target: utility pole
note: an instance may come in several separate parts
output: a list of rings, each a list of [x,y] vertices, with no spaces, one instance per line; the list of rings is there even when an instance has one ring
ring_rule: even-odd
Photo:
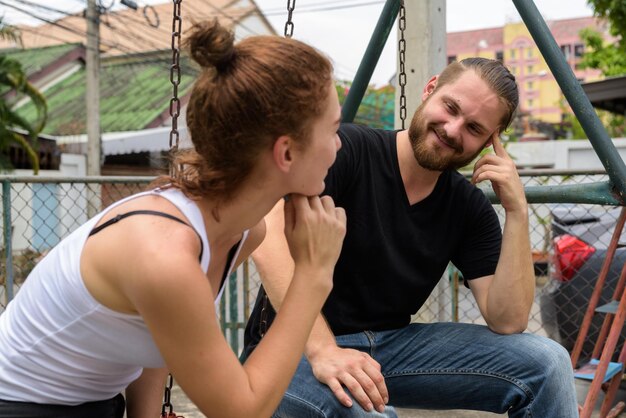
[[[406,102],[406,112],[405,129],[409,126],[413,115],[420,103],[423,89],[430,78],[443,70],[447,63],[446,38],[446,0],[405,0],[406,26],[404,33],[406,43],[405,60],[406,84],[405,88]],[[400,126],[399,111],[395,111],[395,125],[399,130]],[[399,96],[400,88],[396,88],[396,109],[399,109]]]
[[[96,3],[98,0],[87,0],[87,11],[86,15],[87,21],[86,77],[87,140],[87,174],[95,176],[100,175],[101,151],[100,124],[100,92],[99,87],[100,65],[99,42],[100,44],[99,27],[100,12]]]
[[[405,95],[406,99],[406,111],[405,130],[409,127],[412,118],[421,101],[423,89],[431,77],[440,73],[447,64],[446,31],[446,0],[423,0],[417,1],[405,0],[405,17],[406,21],[404,35],[406,43],[404,68],[406,75]],[[412,321],[422,322],[446,321],[446,294],[450,287],[447,268],[446,272],[430,296],[417,314],[413,316]],[[395,111],[395,127],[400,130],[400,113]],[[400,88],[396,88],[396,109],[399,109],[400,100],[399,98]]]
[[[87,26],[86,71],[86,98],[87,120],[87,176],[100,176],[101,154],[100,113],[100,93],[99,78],[100,72],[100,55],[99,46],[100,42],[99,27],[100,12],[95,0],[87,0],[87,8],[86,12]],[[88,185],[88,205],[87,209],[88,217],[90,218],[100,211],[99,187],[92,184],[90,189]]]

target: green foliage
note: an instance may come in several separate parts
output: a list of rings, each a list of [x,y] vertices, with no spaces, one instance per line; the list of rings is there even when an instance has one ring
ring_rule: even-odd
[[[12,41],[21,46],[22,42],[21,37],[19,33],[13,26],[7,25],[3,23],[2,17],[0,17],[0,39]]]
[[[595,109],[597,115],[601,121],[610,137],[615,138],[624,137],[626,134],[625,116],[615,114],[604,110]],[[587,139],[587,136],[582,127],[579,121],[573,113],[568,113],[564,116],[563,125],[565,125],[571,133],[571,139]]]
[[[570,131],[572,136],[571,139],[587,139],[587,135],[581,125],[578,119],[573,113],[568,113],[564,118],[564,122],[566,126],[570,126]]]
[[[605,44],[600,33],[590,29],[583,29],[580,34],[586,45],[588,50],[585,54],[582,61],[582,65],[588,68],[600,69],[605,76],[613,76],[626,74],[626,0],[588,0],[587,3],[593,7],[595,16],[607,20],[610,26],[609,31],[611,35],[617,38],[617,41],[611,44]]]
[[[602,34],[590,28],[586,28],[580,31],[579,35],[586,45],[586,51],[580,63],[582,68],[588,68],[599,69],[606,77],[626,75],[626,0],[587,0],[587,3],[593,7],[595,16],[605,20],[609,23],[609,33],[617,39],[614,43],[607,43]],[[600,110],[596,110],[608,133],[612,137],[619,137],[624,136],[624,116]],[[588,138],[574,114],[567,114],[564,119],[564,125],[570,127],[573,139]]]
[[[580,31],[581,38],[585,43],[588,50],[584,55],[581,62],[582,68],[589,68],[600,69],[605,76],[616,76],[626,74],[626,49],[617,44],[611,44],[605,45],[602,35],[593,29],[587,28]]]
[[[608,20],[610,24],[610,32],[613,36],[622,37],[619,43],[626,48],[626,0],[588,0],[587,3],[593,7],[595,16]]]
[[[35,150],[38,136],[45,124],[47,116],[47,107],[45,99],[33,85],[29,83],[26,75],[20,63],[4,55],[0,55],[0,91],[7,91],[15,93],[15,97],[28,96],[37,109],[37,117],[34,123],[30,123],[15,112],[7,99],[7,95],[0,96],[0,152],[7,151],[13,142],[25,150],[36,174],[39,169],[38,157]],[[10,27],[2,24],[0,19],[0,38],[7,39],[16,39],[19,35]],[[7,158],[0,160],[0,169],[7,169],[11,168]],[[15,128],[28,132],[29,139],[15,132]]]

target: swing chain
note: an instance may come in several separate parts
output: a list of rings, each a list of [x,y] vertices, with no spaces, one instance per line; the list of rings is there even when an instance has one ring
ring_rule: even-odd
[[[181,81],[180,60],[180,49],[182,28],[181,9],[182,0],[173,0],[172,39],[171,37],[172,63],[170,67],[170,81],[173,87],[173,94],[170,101],[169,110],[172,122],[169,140],[170,154],[176,153],[179,144],[178,119],[180,112],[180,101],[178,97],[178,87]],[[164,398],[162,406],[161,418],[179,418],[173,411],[173,407],[171,401],[171,391],[173,384],[173,377],[170,373],[168,376],[168,382],[164,390]],[[170,163],[170,176],[175,171]],[[169,410],[167,413],[166,408]]]
[[[401,128],[405,130],[406,111],[406,99],[405,90],[406,82],[405,59],[406,45],[405,36],[406,22],[404,0],[400,0],[399,18],[398,22],[400,33],[400,37],[398,45],[399,57],[399,74],[398,83],[400,88],[399,107],[399,115],[401,122]]]
[[[162,407],[161,418],[167,418],[173,414],[173,407],[171,403],[171,391],[173,384],[173,378],[171,374],[168,377],[168,382],[165,388],[164,395],[164,399]],[[166,412],[166,408],[170,409]]]
[[[178,96],[178,87],[181,81],[180,60],[180,48],[182,27],[181,10],[181,6],[182,0],[173,0],[173,7],[172,34],[171,44],[172,54],[172,63],[170,69],[170,81],[173,87],[173,95],[170,101],[169,111],[172,121],[172,127],[169,140],[170,152],[175,152],[178,148],[179,141],[178,120],[181,105]]]
[[[288,38],[291,38],[293,34],[294,27],[294,23],[292,21],[292,15],[295,8],[295,6],[296,0],[287,0],[287,7],[288,15],[284,30],[284,36]]]

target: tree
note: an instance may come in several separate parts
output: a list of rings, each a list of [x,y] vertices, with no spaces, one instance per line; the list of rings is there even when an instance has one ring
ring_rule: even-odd
[[[601,33],[589,28],[584,29],[579,33],[586,46],[586,51],[581,61],[581,67],[599,69],[603,75],[608,77],[626,74],[626,0],[587,0],[587,3],[593,7],[595,16],[605,20],[609,23],[609,33],[617,40],[612,43],[607,43]],[[615,137],[624,136],[624,116],[598,110],[597,113],[611,136]],[[570,113],[565,117],[564,124],[571,126],[574,138],[586,138],[578,120]]]
[[[39,170],[39,163],[38,156],[35,150],[38,135],[45,125],[47,117],[47,107],[45,99],[42,95],[28,80],[23,68],[19,62],[4,55],[0,55],[0,92],[5,93],[0,96],[0,152],[8,150],[13,143],[17,144],[23,148],[32,164],[34,173],[37,174]],[[32,101],[37,110],[37,117],[34,123],[30,123],[15,112],[7,98],[7,92],[15,92],[15,97],[26,96]],[[0,39],[14,40],[19,43],[19,33],[12,27],[4,24],[0,18]],[[10,163],[7,158],[5,161],[0,160],[0,169],[11,168]],[[28,139],[15,130],[19,128],[28,134]]]
[[[585,67],[590,68],[600,69],[605,76],[613,76],[626,74],[626,0],[589,0],[586,2],[593,7],[595,16],[606,20],[610,24],[609,33],[617,39],[614,43],[609,44],[605,44],[601,34],[591,29],[583,29],[580,34],[586,45],[588,50],[583,57],[581,64]]]

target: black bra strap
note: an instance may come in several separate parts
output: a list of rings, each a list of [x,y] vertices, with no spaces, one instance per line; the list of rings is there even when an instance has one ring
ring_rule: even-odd
[[[235,255],[241,244],[241,240],[231,248],[228,253],[225,267],[220,284],[220,289],[223,287],[226,280],[228,276],[229,271]]]
[[[125,213],[119,214],[100,225],[91,230],[89,236],[94,235],[99,232],[103,229],[111,225],[116,223],[125,218],[135,215],[151,215],[164,217],[178,222],[192,228],[200,240],[201,249],[200,251],[199,260],[203,259],[202,258],[203,252],[203,243],[202,238],[198,232],[190,225],[186,222],[175,216],[162,212],[150,210],[137,210],[131,211]]]

